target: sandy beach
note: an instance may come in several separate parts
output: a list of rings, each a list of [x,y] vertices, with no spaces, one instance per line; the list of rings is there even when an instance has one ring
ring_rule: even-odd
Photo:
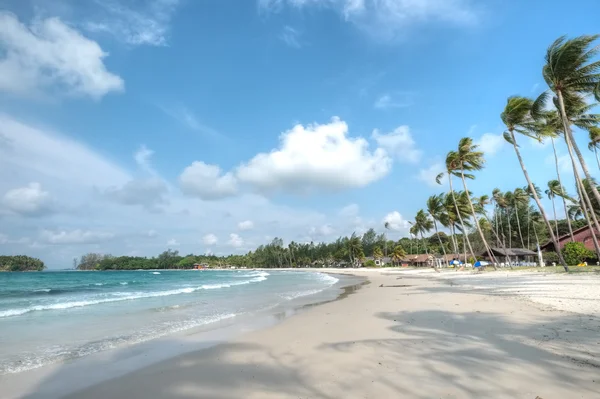
[[[600,320],[594,315],[561,310],[536,300],[526,291],[523,296],[511,290],[544,283],[549,287],[539,291],[542,298],[548,298],[551,291],[558,292],[572,279],[580,287],[582,277],[597,297],[599,276],[549,276],[525,274],[490,273],[485,275],[447,271],[438,275],[427,271],[364,271],[350,272],[368,277],[369,283],[342,299],[312,307],[272,327],[248,333],[211,348],[181,355],[131,372],[124,369],[121,376],[72,393],[70,399],[133,398],[428,398],[600,398]],[[57,383],[68,378],[57,367],[56,372],[31,385],[27,398],[45,398]],[[120,359],[117,351],[104,359],[104,364],[96,364],[99,372],[104,368],[118,367]],[[509,280],[511,284],[494,283],[494,279],[500,281]],[[597,305],[598,299],[586,298]],[[563,297],[565,301],[578,299]]]
[[[70,395],[70,399],[137,398],[405,398],[600,398],[600,320],[595,315],[562,310],[511,291],[493,290],[485,286],[501,286],[492,279],[507,279],[506,273],[489,273],[489,277],[473,276],[470,272],[433,274],[429,272],[367,271],[351,271],[368,277],[369,283],[342,299],[312,307],[270,328],[248,333],[211,348],[179,356],[95,385]],[[32,387],[26,398],[42,398],[46,389],[54,384],[61,370]],[[578,276],[549,276],[545,282],[547,289],[541,292],[547,296]],[[511,275],[508,279],[519,278],[523,287],[539,282],[545,276]],[[597,275],[584,278],[597,296],[600,280]],[[108,367],[119,358],[117,353],[97,367]],[[518,280],[511,280],[511,289],[518,289]],[[597,304],[598,298],[588,300]]]

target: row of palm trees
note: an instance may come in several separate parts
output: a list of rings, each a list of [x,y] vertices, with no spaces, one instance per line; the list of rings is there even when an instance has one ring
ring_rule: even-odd
[[[594,152],[600,169],[600,162],[597,151],[600,147],[600,115],[592,113],[592,108],[598,104],[590,102],[593,97],[600,102],[600,61],[593,61],[600,51],[600,45],[593,46],[599,35],[587,35],[569,39],[560,36],[547,50],[542,75],[548,87],[536,100],[519,96],[509,97],[500,118],[506,127],[504,137],[513,147],[527,183],[526,187],[503,193],[496,189],[492,194],[492,200],[496,211],[501,210],[510,218],[511,212],[515,212],[521,247],[525,247],[519,210],[524,207],[528,215],[527,227],[536,226],[535,219],[541,217],[562,266],[568,271],[568,267],[560,251],[554,199],[561,197],[566,214],[580,212],[587,221],[590,228],[594,226],[600,232],[600,225],[595,211],[600,203],[600,193],[590,173],[589,168],[574,137],[574,128],[588,132],[590,141],[588,148]],[[498,262],[484,234],[484,227],[493,225],[484,207],[490,203],[489,197],[472,198],[466,181],[475,179],[474,174],[482,169],[485,163],[484,154],[469,136],[458,141],[458,147],[447,154],[445,162],[445,170],[435,178],[441,185],[443,177],[447,177],[449,190],[447,195],[442,194],[430,197],[427,202],[427,211],[418,211],[410,233],[422,235],[433,227],[438,231],[437,222],[449,229],[456,254],[457,247],[455,238],[456,228],[464,233],[464,243],[472,257],[476,259],[466,228],[474,227],[494,267]],[[539,142],[549,139],[552,144],[556,167],[556,178],[550,181],[546,192],[553,204],[555,225],[554,229],[540,199],[541,191],[532,182],[520,151],[517,136],[535,140]],[[569,196],[563,186],[559,169],[555,142],[558,138],[564,140],[569,155],[576,184],[577,200]],[[499,246],[506,250],[506,242],[499,228],[502,220],[495,220],[491,232]],[[457,192],[454,187],[454,178],[459,178],[463,191]],[[597,253],[600,259],[600,245],[591,228]],[[530,200],[534,201],[540,213],[531,210]],[[573,231],[569,222],[569,231],[573,240]],[[501,213],[494,212],[495,219]],[[570,202],[571,211],[566,203]],[[508,247],[513,245],[509,240]]]

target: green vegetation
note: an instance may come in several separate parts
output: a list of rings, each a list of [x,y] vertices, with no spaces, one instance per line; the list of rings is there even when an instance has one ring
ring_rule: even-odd
[[[0,271],[42,271],[45,267],[44,263],[39,259],[21,255],[16,256],[0,256]]]
[[[564,247],[562,252],[566,262],[570,265],[576,265],[590,260],[594,258],[594,253],[586,248],[583,243],[577,242],[568,242]]]

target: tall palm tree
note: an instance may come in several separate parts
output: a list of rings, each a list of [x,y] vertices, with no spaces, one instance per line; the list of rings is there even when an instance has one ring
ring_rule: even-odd
[[[474,179],[472,174],[465,173],[465,171],[471,172],[481,170],[485,162],[483,151],[478,151],[478,145],[474,144],[472,139],[468,137],[465,137],[459,140],[457,155],[458,154],[457,159],[461,178],[465,192],[469,193],[466,181],[467,178]],[[470,195],[467,195],[467,201],[469,205],[472,217],[485,249],[495,268],[497,261],[492,251],[478,222],[476,211],[471,200]]]
[[[392,262],[396,264],[399,264],[406,255],[406,253],[402,246],[398,245],[394,247],[391,258],[392,258]]]
[[[542,215],[560,262],[567,272],[568,267],[562,255],[560,246],[554,233],[542,204],[533,186],[521,155],[519,149],[515,135],[516,132],[531,138],[538,139],[532,132],[533,126],[533,122],[530,113],[533,104],[530,99],[523,97],[511,97],[507,100],[507,104],[501,115],[501,119],[506,126],[507,130],[504,135],[505,139],[513,146],[522,170],[535,201]]]
[[[594,126],[589,129],[589,139],[590,141],[588,145],[588,149],[592,151],[594,151],[596,160],[599,168],[600,170],[600,159],[598,155],[598,148],[600,148],[600,128]]]
[[[454,253],[457,254],[459,253],[458,245],[456,237],[456,226],[458,222],[458,217],[456,214],[456,209],[454,201],[450,194],[446,194],[443,198],[443,207],[444,211],[440,216],[439,220],[442,225],[450,230],[451,234],[451,240],[453,245]]]
[[[529,196],[526,191],[521,188],[516,188],[513,192],[513,207],[514,207],[517,224],[518,232],[522,247],[523,249],[525,246],[522,230],[521,223],[521,217],[520,213],[524,206],[529,207]]]
[[[465,223],[461,214],[455,193],[453,187],[452,180],[452,176],[456,175],[460,165],[459,158],[459,154],[454,151],[450,151],[447,155],[445,165],[446,163],[446,171],[441,173],[436,176],[436,182],[440,185],[445,172],[446,173],[448,177],[450,193],[456,209],[456,214],[460,223],[461,229],[469,249],[471,255],[475,260],[476,258],[470,242],[467,232],[465,228]]]
[[[555,197],[561,195],[563,190],[558,180],[550,180],[548,183],[548,188],[544,191],[548,197],[552,202],[554,217],[556,232],[557,237],[559,236],[558,223],[555,202]]]
[[[424,240],[424,234],[429,232],[434,226],[433,222],[429,218],[425,212],[425,211],[421,209],[416,214],[414,222],[412,222],[412,229],[416,234],[421,236],[421,240],[425,243],[425,251],[428,255],[428,250],[426,244]]]
[[[564,129],[565,140],[569,151],[573,149],[576,153],[586,178],[592,179],[589,170],[581,152],[573,136],[571,128],[572,123],[567,114],[568,104],[582,101],[583,97],[594,93],[596,98],[600,98],[600,61],[591,62],[600,51],[600,46],[591,46],[600,35],[583,35],[570,40],[561,35],[547,50],[545,59],[546,63],[541,71],[549,89],[556,94],[556,103]],[[600,193],[596,187],[592,187],[593,195],[600,204]],[[548,96],[546,91],[542,96]]]
[[[499,218],[497,214],[501,213],[500,211],[506,207],[506,201],[502,192],[497,188],[495,188],[492,193],[493,201],[494,199],[495,209],[494,216],[495,218],[496,230],[499,241],[500,239],[500,234],[502,234],[502,242],[505,247],[506,245],[506,237],[504,233],[503,225],[502,220],[502,213]],[[500,231],[500,233],[497,232]]]
[[[443,219],[444,207],[443,203],[444,197],[444,193],[430,196],[427,201],[427,211],[431,217],[433,221],[433,225],[441,247],[446,263],[448,263],[447,254],[439,233],[437,222]]]
[[[486,211],[485,207],[491,203],[490,199],[488,195],[483,195],[479,197],[476,197],[476,202],[475,206],[476,210],[479,215],[483,216],[483,219],[479,219],[484,221],[488,228],[494,235],[498,244],[498,246],[502,248],[506,253],[506,248],[504,244],[500,239],[498,235],[497,228],[495,229]]]

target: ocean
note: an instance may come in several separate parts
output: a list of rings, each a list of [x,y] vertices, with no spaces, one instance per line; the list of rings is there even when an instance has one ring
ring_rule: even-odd
[[[257,315],[323,300],[325,294],[330,300],[339,294],[340,278],[316,272],[239,270],[225,271],[166,271],[118,271],[96,272],[71,271],[59,272],[0,273],[0,375],[20,372],[40,367],[47,364],[74,359],[98,352],[147,341],[182,331],[217,328],[225,322],[231,323],[240,318],[251,318]]]

